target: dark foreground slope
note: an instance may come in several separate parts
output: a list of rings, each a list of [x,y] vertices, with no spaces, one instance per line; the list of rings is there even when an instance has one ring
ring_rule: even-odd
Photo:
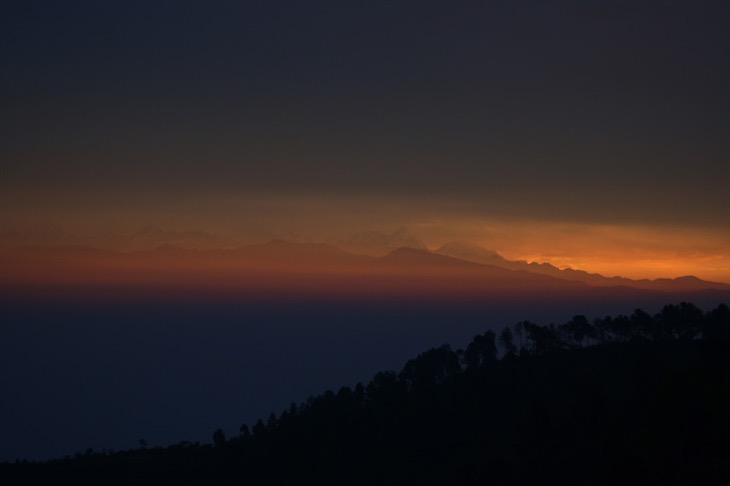
[[[214,432],[214,445],[180,443],[170,447],[101,454],[91,451],[77,457],[43,463],[0,464],[0,483],[11,484],[256,484],[614,484],[626,480],[655,484],[714,483],[730,477],[727,453],[730,436],[730,309],[723,305],[705,315],[690,303],[666,307],[654,317],[638,310],[632,315],[600,319],[591,324],[579,315],[560,326],[538,326],[525,321],[503,331],[498,338],[506,356],[498,360],[495,333],[476,336],[466,349],[454,352],[447,346],[429,350],[408,362],[400,373],[381,372],[368,384],[325,393],[249,427],[244,424],[238,436],[226,440],[223,430]]]

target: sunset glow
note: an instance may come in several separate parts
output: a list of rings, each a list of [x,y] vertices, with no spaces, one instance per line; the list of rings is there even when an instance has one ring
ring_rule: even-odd
[[[88,208],[62,207],[42,212],[4,210],[5,229],[0,237],[0,248],[5,251],[28,246],[42,246],[52,253],[52,248],[72,246],[125,253],[152,250],[166,246],[188,250],[232,250],[277,239],[294,242],[326,244],[356,254],[382,256],[400,246],[411,246],[416,242],[433,251],[450,242],[464,242],[497,252],[507,259],[551,264],[559,268],[570,268],[611,277],[620,276],[635,279],[674,278],[689,275],[712,281],[730,283],[730,230],[686,224],[617,224],[540,220],[517,216],[495,218],[478,216],[473,208],[449,201],[358,198],[286,198],[270,196],[266,198],[233,200],[199,199],[188,208],[175,209],[171,201],[147,202],[144,208],[106,206]],[[195,252],[180,252],[176,262],[158,253],[147,256],[146,269],[184,270],[196,265]],[[238,267],[221,256],[212,266],[197,269],[211,274],[221,270],[229,272]],[[377,239],[386,239],[399,228],[407,240],[390,242],[384,247]],[[128,267],[120,278],[126,281],[144,277]],[[274,273],[279,262],[257,262],[262,270],[267,264]],[[118,269],[137,264],[122,260],[113,264]],[[311,262],[310,271],[328,272]],[[16,278],[30,278],[19,269]],[[75,272],[75,278],[81,278],[82,273]]]
[[[581,316],[631,315],[638,307],[655,314],[665,305],[691,302],[704,312],[730,301],[730,28],[728,1],[708,0],[341,1],[72,1],[4,0],[0,5],[0,383],[10,400],[0,400],[0,459],[58,457],[91,448],[124,450],[148,439],[151,448],[185,439],[205,444],[216,427],[239,431],[241,414],[263,413],[339,385],[366,380],[373,370],[394,369],[415,353],[447,343],[462,346],[477,334],[527,319],[547,325]],[[192,423],[189,436],[174,427]]]

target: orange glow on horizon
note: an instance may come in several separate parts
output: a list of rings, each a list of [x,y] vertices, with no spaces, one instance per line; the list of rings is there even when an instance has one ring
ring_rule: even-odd
[[[691,275],[709,281],[730,283],[730,232],[697,228],[667,227],[641,227],[633,225],[605,225],[528,223],[506,225],[491,233],[488,239],[480,240],[481,245],[487,247],[491,244],[506,258],[541,263],[548,263],[561,269],[569,268],[610,277],[618,276],[638,280],[643,279],[674,278]]]
[[[314,244],[296,244],[282,242],[251,246],[235,250],[190,250],[170,248],[138,252],[123,252],[78,248],[32,247],[0,252],[0,287],[5,295],[63,298],[104,297],[144,299],[166,296],[189,299],[286,300],[359,300],[386,299],[428,301],[484,301],[488,300],[566,298],[582,295],[588,298],[611,294],[610,286],[555,275],[518,271],[475,263],[418,250],[399,250],[382,258],[348,253],[331,246]],[[694,291],[698,288],[641,287],[645,290],[666,291]],[[646,262],[637,261],[637,268],[645,271]],[[632,268],[621,261],[621,268]],[[556,259],[553,263],[570,261]]]
[[[670,259],[654,259],[647,257],[642,259],[628,260],[608,260],[597,258],[589,258],[551,257],[543,255],[522,255],[515,258],[530,263],[548,263],[562,270],[569,269],[583,271],[602,275],[606,277],[623,277],[635,280],[673,278],[692,275],[709,281],[725,283],[729,282],[730,268],[712,264],[718,259],[707,258],[706,261]]]
[[[474,208],[455,201],[354,197],[317,198],[300,195],[273,195],[259,194],[246,199],[233,197],[203,198],[174,202],[146,201],[138,207],[121,204],[117,207],[66,207],[45,213],[7,209],[0,222],[0,251],[24,245],[66,246],[75,245],[126,252],[148,250],[167,245],[199,250],[233,249],[277,239],[301,242],[322,242],[356,253],[383,256],[407,240],[389,239],[402,226],[407,236],[433,251],[451,241],[467,242],[488,250],[495,250],[507,259],[549,263],[559,268],[572,268],[609,277],[620,276],[635,279],[673,278],[690,275],[709,281],[730,283],[730,230],[719,226],[691,226],[684,224],[593,223],[589,222],[537,220],[515,217],[485,217],[485,208]],[[353,245],[352,237],[368,233],[376,236]],[[204,263],[226,267],[228,263]],[[186,265],[195,265],[193,257]]]

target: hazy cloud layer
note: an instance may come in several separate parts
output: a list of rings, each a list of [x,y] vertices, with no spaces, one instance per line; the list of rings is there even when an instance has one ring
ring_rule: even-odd
[[[487,242],[490,225],[528,224],[512,233],[537,235],[535,226],[552,227],[523,245],[516,236],[503,242],[516,254],[558,259],[569,247],[584,253],[598,240],[626,248],[646,249],[659,240],[681,252],[726,257],[728,247],[717,244],[728,232],[730,127],[730,66],[727,62],[730,9],[719,1],[533,1],[523,2],[254,2],[5,2],[0,9],[0,59],[7,73],[0,81],[1,220],[42,221],[84,238],[111,233],[126,237],[147,226],[178,232],[201,230],[235,242],[279,236],[306,239],[347,238],[359,231],[393,232],[401,225],[419,229],[423,241],[449,241],[470,233]],[[622,246],[594,227],[618,228]],[[592,236],[572,239],[566,227],[580,228]]]

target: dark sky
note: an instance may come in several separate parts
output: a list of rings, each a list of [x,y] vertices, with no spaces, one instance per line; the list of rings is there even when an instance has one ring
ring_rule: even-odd
[[[209,203],[208,221],[241,208],[229,202],[253,197],[297,206],[298,199],[323,198],[334,206],[347,199],[364,206],[407,200],[407,216],[393,224],[474,217],[591,224],[697,227],[706,232],[728,231],[730,128],[730,8],[725,1],[695,0],[510,1],[318,1],[314,2],[6,1],[0,7],[0,45],[2,113],[0,117],[1,197],[4,218],[30,214],[68,225],[73,218],[107,222],[120,216],[88,216],[89,210],[126,209],[137,214],[182,213]],[[204,214],[184,225],[203,228]]]

